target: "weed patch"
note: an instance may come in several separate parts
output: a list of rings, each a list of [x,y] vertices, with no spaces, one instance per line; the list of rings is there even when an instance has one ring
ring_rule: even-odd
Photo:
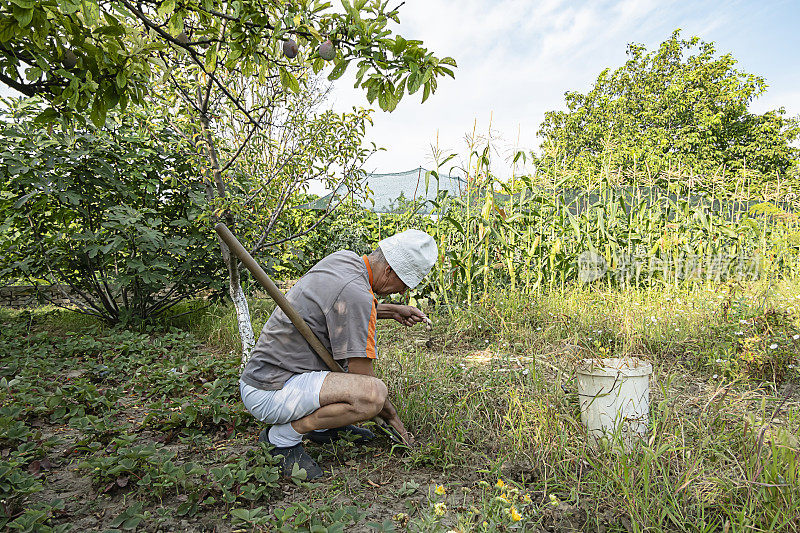
[[[443,307],[431,315],[435,322],[433,334],[389,325],[381,329],[381,358],[376,368],[419,446],[401,452],[382,437],[364,448],[347,441],[307,449],[331,475],[318,483],[280,479],[278,467],[265,445],[254,442],[260,426],[242,407],[238,389],[238,348],[222,308],[208,308],[209,315],[186,319],[187,332],[171,328],[147,333],[59,320],[56,312],[0,312],[0,528],[25,531],[115,530],[393,531],[724,530],[754,529],[796,531],[800,514],[798,345],[797,286],[783,285],[767,293],[755,286],[751,292],[695,291],[591,290],[579,287],[531,297],[505,291],[468,309]],[[649,432],[629,454],[591,447],[581,420],[573,365],[584,357],[642,356],[653,364]]]

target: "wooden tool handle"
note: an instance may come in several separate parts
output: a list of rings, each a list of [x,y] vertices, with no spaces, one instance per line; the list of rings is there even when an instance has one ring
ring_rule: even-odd
[[[219,223],[215,226],[215,230],[231,251],[253,275],[258,282],[263,286],[269,295],[286,315],[331,371],[338,372],[344,372],[343,368],[335,361],[330,353],[312,331],[305,321],[292,306],[285,296],[227,227],[224,223]]]

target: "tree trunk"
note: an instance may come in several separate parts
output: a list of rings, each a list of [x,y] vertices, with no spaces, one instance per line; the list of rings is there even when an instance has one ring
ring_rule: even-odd
[[[242,366],[246,365],[249,360],[251,351],[255,344],[255,340],[248,303],[241,285],[240,272],[237,259],[231,255],[226,245],[221,243],[225,250],[223,254],[226,258],[226,264],[228,268],[229,276],[229,293],[236,311],[238,328],[242,347]]]
[[[248,303],[241,285],[241,278],[238,260],[232,256],[226,244],[218,238],[222,257],[229,273],[229,293],[236,311],[238,328],[242,347],[242,367],[248,362],[255,342]],[[226,196],[225,186],[220,172],[220,168],[212,136],[210,131],[208,119],[203,115],[200,120],[206,144],[206,149],[212,171],[212,178],[216,193],[221,199]],[[229,227],[233,227],[232,220],[225,220]]]

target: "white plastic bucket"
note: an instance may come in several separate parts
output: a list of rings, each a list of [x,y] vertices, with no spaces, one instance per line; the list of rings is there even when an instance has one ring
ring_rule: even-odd
[[[649,418],[649,377],[652,372],[652,364],[635,358],[610,358],[606,359],[587,359],[578,364],[577,377],[582,422],[587,426],[590,440],[596,442],[610,442],[618,431],[626,451],[630,450],[635,440],[646,434]]]

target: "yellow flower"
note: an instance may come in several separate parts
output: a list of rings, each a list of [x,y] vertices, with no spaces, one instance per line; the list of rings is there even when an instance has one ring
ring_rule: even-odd
[[[434,492],[438,495],[442,495],[446,494],[446,490],[442,485],[438,485],[435,489],[436,490]]]
[[[509,511],[510,516],[512,521],[516,522],[521,521],[522,517],[519,513],[514,506],[512,506]]]
[[[503,488],[505,485],[504,481],[502,479],[498,479],[497,484],[496,482],[496,487],[499,488]]]
[[[522,498],[523,502],[527,504],[533,503],[532,502],[532,500],[529,494],[526,493]]]
[[[483,521],[482,525],[484,529],[488,528],[488,523],[487,521]]]
[[[560,503],[560,499],[559,501],[558,497],[553,494],[550,494],[549,497],[551,505],[555,507],[556,505],[557,507]]]
[[[398,522],[404,527],[408,522],[410,518],[408,514],[404,513],[398,513],[393,516],[394,521]]]
[[[439,502],[434,505],[434,511],[437,516],[442,516],[448,511],[444,502]]]

